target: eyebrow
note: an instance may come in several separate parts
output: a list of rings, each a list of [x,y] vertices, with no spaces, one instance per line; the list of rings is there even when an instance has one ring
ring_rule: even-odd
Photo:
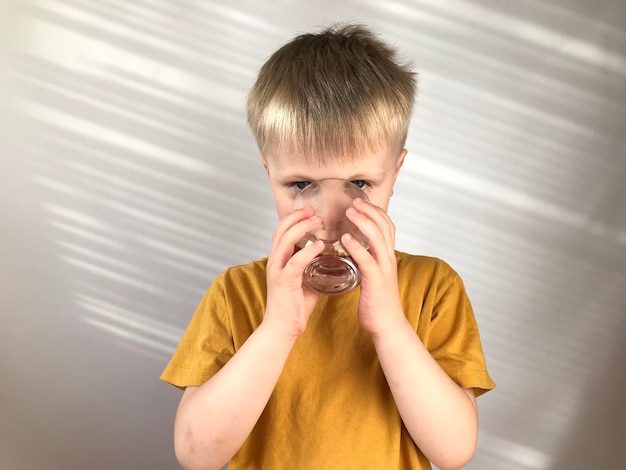
[[[379,170],[368,173],[359,173],[351,175],[349,178],[324,178],[318,179],[314,178],[309,175],[301,174],[300,173],[292,174],[285,173],[281,174],[277,174],[277,179],[281,181],[318,181],[326,179],[341,179],[346,181],[365,180],[377,180],[383,178],[387,172],[384,170]]]
[[[357,180],[361,179],[370,180],[374,179],[374,180],[382,178],[388,173],[384,170],[379,170],[366,174],[362,174],[364,173],[357,174],[350,178],[350,180]]]
[[[278,179],[282,181],[309,181],[313,179],[309,176],[306,176],[302,174],[290,174],[284,173],[286,174],[277,174],[277,179]]]

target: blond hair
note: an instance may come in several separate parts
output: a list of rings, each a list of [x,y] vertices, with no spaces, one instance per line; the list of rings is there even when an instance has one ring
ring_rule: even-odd
[[[262,153],[267,156],[285,153],[297,158],[322,162],[338,157],[355,159],[361,152],[378,150],[383,146],[393,145],[402,148],[405,142],[416,93],[416,75],[410,65],[399,62],[395,50],[362,25],[333,25],[315,34],[304,34],[296,37],[275,52],[262,67],[248,96],[247,107],[247,120]]]

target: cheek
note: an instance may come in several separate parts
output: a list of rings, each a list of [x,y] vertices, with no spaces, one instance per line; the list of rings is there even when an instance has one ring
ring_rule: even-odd
[[[293,202],[287,195],[284,191],[284,189],[272,183],[271,188],[275,206],[278,217],[281,219],[288,213],[292,211]]]
[[[277,214],[279,219],[283,219],[290,211],[286,209],[277,208]]]
[[[293,211],[293,204],[294,204],[292,199],[276,197],[275,202],[276,208],[279,219],[281,219],[288,214]]]
[[[386,212],[387,212],[388,208],[388,200],[382,200],[378,201],[373,201],[372,204],[382,209]]]
[[[379,192],[371,193],[368,195],[370,202],[374,205],[381,208],[386,211],[387,211],[391,195],[389,191],[381,191]]]

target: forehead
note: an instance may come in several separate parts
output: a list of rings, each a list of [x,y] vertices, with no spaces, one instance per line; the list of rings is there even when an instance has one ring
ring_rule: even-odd
[[[366,152],[354,158],[343,158],[327,159],[323,161],[311,161],[288,155],[274,155],[266,160],[266,164],[272,176],[281,180],[307,180],[340,179],[348,180],[360,178],[382,178],[389,172],[394,170],[398,155],[388,149],[373,152]]]

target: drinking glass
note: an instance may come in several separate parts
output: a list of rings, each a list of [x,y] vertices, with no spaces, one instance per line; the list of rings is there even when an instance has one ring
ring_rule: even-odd
[[[323,251],[307,265],[303,272],[303,284],[323,294],[340,294],[351,290],[359,285],[361,276],[357,265],[340,241],[341,235],[349,233],[367,249],[368,245],[367,239],[351,221],[346,217],[346,209],[351,206],[355,198],[360,198],[369,201],[363,190],[350,181],[334,179],[327,179],[312,183],[299,192],[295,200],[295,209],[312,206],[316,214],[320,216],[322,223],[318,229],[307,234],[296,245],[296,251],[318,240],[322,240],[325,246]]]

